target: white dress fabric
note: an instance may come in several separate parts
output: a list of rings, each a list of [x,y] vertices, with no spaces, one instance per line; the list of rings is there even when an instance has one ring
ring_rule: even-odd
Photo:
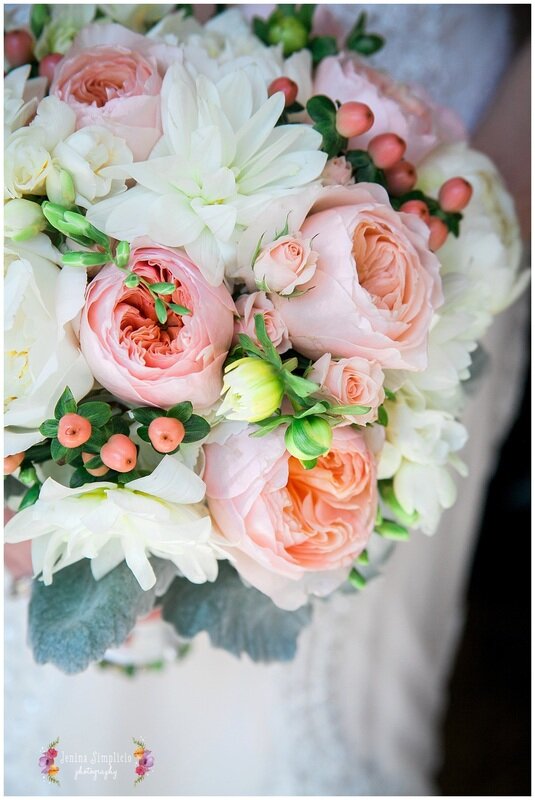
[[[6,599],[5,696],[5,791],[7,795],[156,795],[417,795],[434,793],[432,778],[440,759],[438,727],[446,700],[445,689],[463,619],[465,588],[487,483],[494,468],[498,448],[514,417],[523,375],[527,302],[523,300],[497,319],[484,344],[491,362],[463,417],[471,436],[463,455],[471,476],[459,482],[458,503],[444,515],[439,531],[430,539],[416,532],[407,544],[398,545],[379,576],[361,594],[338,595],[317,605],[314,621],[301,637],[297,658],[289,664],[258,665],[211,648],[205,635],[198,636],[188,657],[160,672],[144,672],[133,678],[94,666],[80,676],[66,677],[50,666],[36,667],[25,644],[27,601],[23,596]],[[503,6],[333,6],[329,8],[350,26],[361,9],[369,10],[369,28],[385,35],[389,45],[373,60],[406,81],[425,80],[440,103],[456,108],[471,128],[488,102],[511,54],[507,7]],[[61,787],[43,781],[36,762],[44,746],[60,735],[59,751],[84,756],[132,753],[132,737],[142,737],[155,756],[155,769],[134,789],[134,763],[115,763],[116,777],[76,775],[76,766],[59,763]]]

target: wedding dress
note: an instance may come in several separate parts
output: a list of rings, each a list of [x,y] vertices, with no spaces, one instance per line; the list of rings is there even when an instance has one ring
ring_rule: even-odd
[[[413,795],[433,793],[432,777],[439,763],[438,725],[445,706],[445,688],[463,618],[463,598],[485,490],[500,444],[512,419],[522,377],[526,303],[521,302],[497,319],[484,344],[491,363],[463,417],[471,436],[464,454],[471,476],[460,483],[458,503],[444,515],[440,529],[432,539],[416,532],[409,543],[397,546],[381,573],[362,593],[336,596],[318,604],[312,625],[303,633],[295,662],[260,666],[212,648],[203,634],[196,639],[189,656],[159,672],[145,672],[131,679],[114,670],[95,666],[79,676],[66,677],[51,666],[37,667],[25,643],[27,598],[18,596],[6,599],[5,677],[6,681],[5,788],[7,795],[117,795],[133,793],[134,764],[118,764],[116,778],[77,776],[72,765],[60,769],[61,787],[43,782],[36,762],[51,739],[60,736],[59,750],[78,755],[132,753],[132,737],[142,737],[155,756],[155,768],[135,790],[140,795],[252,794]],[[329,10],[349,28],[362,8],[369,12],[369,29],[384,34],[388,46],[372,60],[406,82],[424,80],[436,100],[457,110],[472,129],[490,99],[509,60],[512,46],[508,7],[502,5],[417,5],[330,6]]]

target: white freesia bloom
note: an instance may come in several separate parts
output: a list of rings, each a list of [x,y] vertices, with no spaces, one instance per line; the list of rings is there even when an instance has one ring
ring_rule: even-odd
[[[149,560],[151,555],[172,561],[183,576],[196,584],[215,580],[218,572],[217,559],[227,557],[219,548],[212,533],[211,519],[205,507],[200,505],[205,493],[205,484],[195,473],[171,456],[165,456],[152,474],[129,482],[122,487],[110,482],[94,482],[75,489],[68,488],[49,478],[44,482],[38,501],[15,516],[5,528],[6,541],[13,543],[31,539],[33,568],[36,576],[41,574],[45,584],[51,584],[55,572],[84,558],[90,558],[93,576],[98,580],[125,560],[143,589],[148,590],[156,583],[156,577]]]
[[[105,174],[105,168],[118,164],[127,164],[133,162],[133,153],[123,139],[115,136],[106,128],[99,126],[87,126],[77,131],[56,146],[53,153],[55,165],[68,171],[73,180],[76,193],[76,204],[86,209],[100,199],[126,191],[125,179],[115,179]]]
[[[146,25],[156,22],[170,12],[175,8],[175,4],[157,4],[153,3],[143,4],[133,4],[120,3],[116,4],[99,4],[98,8],[110,19],[123,25],[137,32],[144,32]]]
[[[285,75],[295,81],[298,87],[298,101],[304,106],[313,93],[312,78],[312,59],[310,51],[303,49],[285,59],[282,53],[282,45],[266,46],[252,32],[250,26],[238,9],[230,9],[211,18],[205,25],[200,25],[192,16],[187,16],[181,11],[168,15],[148,33],[149,37],[163,40],[169,44],[182,46],[186,62],[193,65],[198,73],[203,74],[212,80],[216,80],[229,73],[240,69],[259,72],[268,86],[275,78]]]
[[[465,475],[465,467],[456,454],[467,441],[467,430],[447,412],[426,408],[417,396],[410,397],[402,391],[396,396],[396,400],[386,404],[390,421],[386,429],[386,437],[378,469],[378,479],[393,478],[393,488],[398,501],[408,514],[419,513],[419,519],[415,526],[428,534],[434,533],[443,510],[452,506],[456,497],[455,484],[447,468],[451,466]]]
[[[38,429],[43,420],[53,417],[54,406],[68,384],[78,401],[92,389],[93,377],[79,348],[72,322],[83,306],[86,281],[85,270],[59,270],[60,255],[47,236],[41,234],[23,243],[8,242],[5,249],[4,268],[4,354],[4,397],[5,455],[23,451],[43,439]]]
[[[47,78],[36,78],[28,80],[32,65],[25,65],[10,71],[4,79],[4,136],[6,140],[9,134],[27,124],[36,112],[39,101],[43,98],[47,87]]]
[[[319,150],[322,137],[308,125],[276,125],[284,106],[283,93],[277,93],[268,99],[266,86],[262,78],[237,70],[214,83],[201,75],[193,77],[185,66],[176,62],[168,70],[162,88],[162,116],[164,135],[148,161],[108,169],[106,173],[114,177],[134,178],[139,184],[119,197],[106,199],[89,210],[88,216],[92,223],[116,238],[131,240],[140,235],[147,235],[161,245],[183,247],[211,284],[218,285],[223,281],[225,265],[235,262],[237,238],[259,214],[272,198],[291,193],[293,189],[307,185],[321,174],[327,156]]]

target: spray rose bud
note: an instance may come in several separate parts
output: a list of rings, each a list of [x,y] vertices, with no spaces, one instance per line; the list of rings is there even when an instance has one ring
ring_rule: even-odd
[[[282,44],[284,57],[287,57],[293,53],[304,48],[306,46],[308,38],[308,33],[303,23],[295,17],[290,16],[286,16],[281,12],[275,12],[271,17],[269,21],[268,40],[271,45]]]
[[[292,456],[304,461],[312,460],[328,453],[332,443],[333,434],[332,429],[327,421],[321,417],[312,416],[301,419],[294,419],[287,428],[285,435],[285,446]]]
[[[66,170],[53,167],[50,171],[46,179],[46,193],[50,201],[64,207],[69,208],[75,204],[76,194],[73,181],[71,175]]]
[[[25,199],[12,199],[5,204],[4,209],[4,217],[5,235],[14,241],[19,242],[32,238],[45,229],[47,222],[42,212],[39,204]]]
[[[263,248],[255,262],[253,269],[255,280],[265,291],[278,293],[282,295],[290,295],[299,286],[308,282],[313,276],[316,270],[317,253],[311,249],[311,240],[302,238],[299,233],[294,236],[283,236]]]
[[[227,393],[218,413],[232,420],[255,422],[265,419],[277,411],[280,407],[284,391],[284,385],[280,372],[271,364],[261,359],[250,357],[246,357],[236,361],[228,366],[225,370],[222,395]]]

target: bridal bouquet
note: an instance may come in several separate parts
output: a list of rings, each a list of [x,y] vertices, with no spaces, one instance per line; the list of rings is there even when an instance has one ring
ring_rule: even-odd
[[[13,515],[5,530],[11,553],[31,540],[29,638],[36,659],[76,673],[128,638],[139,617],[158,612],[186,639],[206,630],[214,645],[261,660],[289,659],[319,597],[363,589],[385,540],[406,541],[411,530],[431,534],[456,495],[452,472],[466,472],[459,454],[468,437],[460,419],[478,344],[495,315],[515,299],[527,282],[519,273],[520,241],[513,203],[491,161],[469,147],[456,115],[435,105],[422,88],[400,85],[366,60],[385,44],[361,15],[343,42],[322,34],[311,5],[284,5],[248,24],[237,10],[223,11],[201,26],[188,5],[43,5],[32,5],[29,27],[7,25],[5,95],[5,452],[6,496]]]

